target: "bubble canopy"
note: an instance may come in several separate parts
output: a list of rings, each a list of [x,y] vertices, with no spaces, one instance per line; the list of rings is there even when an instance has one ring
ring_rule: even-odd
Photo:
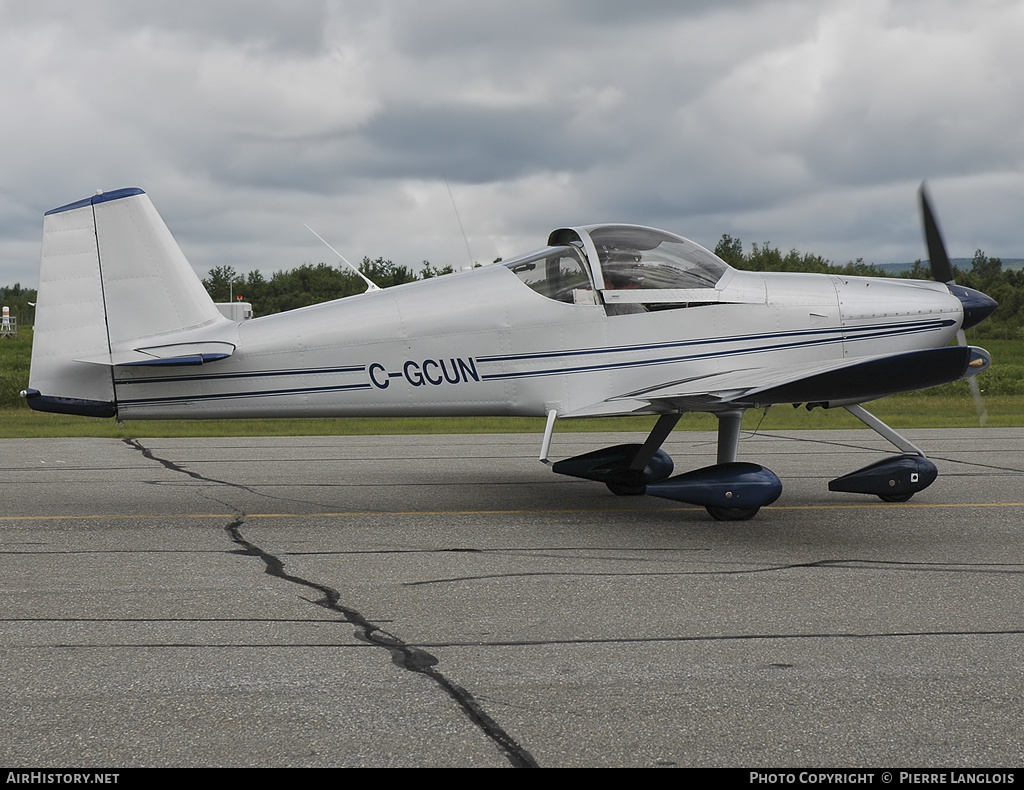
[[[636,287],[647,289],[678,289],[713,288],[729,268],[714,254],[697,244],[682,237],[660,230],[638,226],[620,225],[601,225],[583,229],[589,236],[597,253],[607,288]]]
[[[729,268],[727,264],[707,249],[685,238],[657,229],[637,225],[608,224],[556,230],[550,235],[549,248],[503,263],[526,284],[544,296],[571,303],[574,290],[596,287],[598,291],[634,290],[651,291],[691,291],[695,289],[714,289]]]

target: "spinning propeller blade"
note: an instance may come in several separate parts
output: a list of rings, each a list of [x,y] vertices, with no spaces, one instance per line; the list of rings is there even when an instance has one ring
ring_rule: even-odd
[[[952,293],[959,298],[964,305],[966,325],[969,310],[978,310],[984,313],[980,318],[971,321],[970,326],[986,317],[996,308],[996,303],[989,298],[971,289],[963,288],[956,285],[952,266],[948,257],[942,236],[930,205],[926,187],[923,182],[919,192],[922,211],[925,237],[932,277],[937,281],[945,283]],[[984,426],[987,420],[987,414],[976,378],[972,375],[968,381],[979,419],[980,425]],[[957,333],[958,346],[967,346],[963,324]]]
[[[930,206],[926,186],[922,183],[919,191],[923,216],[925,236],[932,276],[936,281],[950,284],[955,282],[952,266],[948,257],[942,237]]]

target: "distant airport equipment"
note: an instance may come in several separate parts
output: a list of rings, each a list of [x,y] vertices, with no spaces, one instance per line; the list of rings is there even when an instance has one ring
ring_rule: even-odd
[[[10,316],[10,309],[7,305],[2,308],[2,322],[0,322],[0,337],[17,337],[17,326],[16,319]]]

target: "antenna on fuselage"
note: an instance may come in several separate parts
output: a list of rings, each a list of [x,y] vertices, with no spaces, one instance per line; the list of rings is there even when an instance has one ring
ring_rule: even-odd
[[[340,253],[336,250],[314,230],[307,224],[303,225],[315,236],[344,263],[362,279],[367,283],[367,292],[379,290],[381,289],[367,277],[355,266],[350,262]]]
[[[445,185],[452,203],[453,207],[465,244],[469,261],[469,267],[471,270],[475,266],[468,240],[455,200],[446,176],[442,174]]]

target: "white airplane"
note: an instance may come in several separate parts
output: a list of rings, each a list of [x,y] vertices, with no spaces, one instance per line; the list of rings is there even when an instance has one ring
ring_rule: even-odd
[[[832,481],[829,489],[875,494],[889,501],[903,501],[935,480],[936,469],[923,452],[861,407],[862,402],[973,376],[991,365],[987,351],[949,342],[995,310],[996,303],[985,295],[956,285],[922,188],[926,233],[936,282],[734,270],[709,250],[674,234],[642,226],[613,224],[558,229],[550,234],[546,248],[510,261],[240,322],[219,313],[145,192],[132,188],[102,193],[45,214],[39,291],[29,388],[22,393],[34,410],[121,419],[167,419],[432,415],[519,415],[547,417],[539,460],[548,461],[555,419],[604,415],[659,415],[648,440],[557,461],[553,471],[605,483],[616,494],[649,494],[706,507],[715,519],[745,520],[778,498],[782,484],[770,469],[736,460],[742,412],[779,403],[846,408],[900,449],[901,454]],[[684,412],[711,412],[719,420],[717,464],[676,476],[662,444]]]

